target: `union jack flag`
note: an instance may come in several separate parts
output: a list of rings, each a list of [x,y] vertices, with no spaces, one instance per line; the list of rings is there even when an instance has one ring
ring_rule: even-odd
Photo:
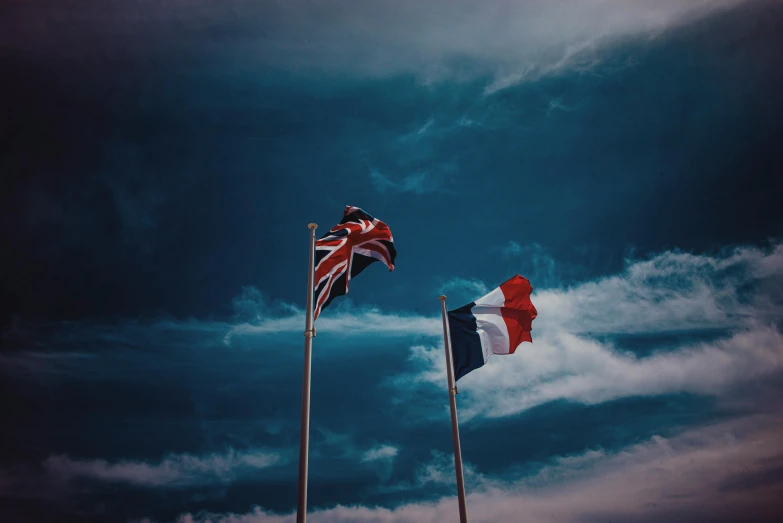
[[[375,261],[382,261],[392,272],[396,253],[391,232],[385,223],[371,216],[358,207],[346,206],[342,221],[316,242],[315,252],[314,303],[314,321],[323,309],[335,298],[347,293],[350,280]]]

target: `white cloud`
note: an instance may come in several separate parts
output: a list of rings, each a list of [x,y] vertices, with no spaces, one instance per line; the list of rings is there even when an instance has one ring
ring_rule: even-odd
[[[753,417],[690,431],[670,439],[658,437],[613,453],[602,450],[591,450],[582,455],[559,458],[533,476],[523,477],[503,483],[496,482],[468,493],[467,504],[470,520],[478,522],[517,521],[521,513],[531,523],[559,523],[603,520],[650,521],[688,521],[723,518],[728,521],[751,517],[756,521],[774,521],[778,514],[777,502],[783,491],[780,465],[783,460],[783,426],[779,417]],[[457,519],[457,504],[453,496],[435,501],[405,504],[392,509],[355,506],[312,511],[307,517],[314,523],[352,522],[357,523],[410,523],[452,521]],[[248,514],[185,514],[178,519],[178,523],[281,523],[294,522],[295,514],[278,515],[258,509]]]
[[[43,464],[49,474],[62,480],[67,481],[78,478],[84,478],[107,482],[120,482],[143,486],[155,487],[166,486],[173,487],[199,484],[228,483],[240,475],[279,464],[284,461],[281,454],[259,451],[237,451],[231,448],[226,453],[197,456],[186,454],[171,454],[164,457],[160,462],[154,463],[142,461],[122,461],[111,463],[105,460],[77,460],[65,455],[50,456]]]
[[[783,277],[783,246],[778,245],[771,252],[753,248],[739,248],[722,256],[702,256],[685,253],[667,252],[647,260],[631,263],[623,273],[591,282],[583,283],[566,290],[545,290],[535,294],[535,303],[540,315],[533,326],[537,328],[575,333],[627,333],[660,332],[712,328],[736,328],[764,318],[779,316],[781,310],[770,301],[763,279]]]
[[[523,343],[512,356],[493,356],[485,366],[460,379],[460,419],[508,416],[559,398],[591,405],[627,396],[667,394],[685,392],[718,395],[734,385],[783,372],[783,337],[775,325],[782,315],[773,295],[783,274],[783,246],[770,249],[739,248],[717,257],[668,252],[645,261],[631,262],[623,273],[569,288],[534,292],[533,299],[539,314],[533,325],[533,344]],[[410,356],[417,370],[396,380],[404,389],[423,384],[444,387],[445,360],[441,343],[431,346],[412,346]],[[651,353],[641,356],[611,342],[598,339],[594,335],[614,335],[663,336],[670,341],[656,345]],[[676,342],[678,332],[697,332],[711,328],[724,337],[707,342],[684,344]]]
[[[485,366],[460,379],[460,420],[464,423],[477,416],[496,417],[512,415],[553,400],[564,399],[587,404],[599,403],[622,397],[689,392],[705,394],[717,394],[732,385],[779,373],[783,368],[783,336],[771,326],[739,333],[727,339],[659,352],[645,357],[639,357],[604,343],[566,333],[542,336],[534,340],[534,345],[524,344],[513,356],[493,356]],[[442,347],[419,347],[412,348],[412,358],[425,370],[411,379],[442,385],[445,379],[445,362]]]
[[[398,448],[391,445],[383,445],[370,449],[363,454],[361,461],[364,462],[369,462],[385,460],[390,460],[396,457],[398,452]]]
[[[334,333],[344,337],[365,335],[396,336],[413,336],[417,335],[436,336],[442,330],[438,319],[419,316],[415,314],[396,313],[385,313],[376,308],[365,308],[357,311],[345,312],[333,310],[323,314],[316,322],[316,333]],[[230,344],[233,337],[238,336],[278,334],[289,332],[303,332],[305,319],[303,310],[293,315],[282,317],[265,318],[256,323],[243,323],[230,328],[224,338],[224,343]]]

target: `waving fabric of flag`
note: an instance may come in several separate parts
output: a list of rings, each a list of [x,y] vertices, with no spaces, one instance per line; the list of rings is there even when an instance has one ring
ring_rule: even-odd
[[[380,261],[393,271],[396,253],[391,232],[387,225],[357,207],[347,206],[342,221],[316,242],[315,259],[314,298],[314,320],[318,317],[322,309],[327,306],[335,297],[347,294],[350,280],[375,261]]]
[[[538,314],[530,298],[532,286],[526,278],[516,275],[483,297],[458,309],[448,312],[448,316],[455,380],[484,365],[492,354],[513,354],[518,346],[525,341],[532,342],[531,332],[533,320]]]

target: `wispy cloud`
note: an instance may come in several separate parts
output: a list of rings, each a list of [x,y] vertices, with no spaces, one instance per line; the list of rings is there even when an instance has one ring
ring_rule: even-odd
[[[372,169],[370,173],[370,178],[376,190],[380,192],[409,192],[419,195],[439,190],[440,186],[427,171],[422,171],[407,175],[398,181],[393,181],[376,170]]]
[[[246,286],[242,288],[241,293],[232,300],[232,305],[235,315],[235,319],[242,321],[256,321],[268,317],[295,314],[299,312],[299,309],[293,305],[276,300],[272,300],[261,292],[258,288],[251,286]]]
[[[752,516],[754,521],[774,521],[778,514],[777,502],[783,491],[783,426],[779,417],[753,417],[693,430],[670,439],[660,437],[614,452],[597,449],[578,455],[559,458],[533,476],[525,476],[503,482],[490,483],[468,494],[467,505],[473,522],[516,521],[520,513],[533,523],[553,522],[557,523],[593,521],[597,518],[638,522],[712,520],[739,520]],[[392,523],[437,522],[457,519],[457,503],[452,496],[431,502],[411,503],[391,508],[339,506],[307,515],[315,523],[352,522]],[[294,521],[294,514],[280,515],[258,509],[248,514],[185,514],[178,519],[178,523],[281,523]],[[435,480],[447,481],[446,462],[433,465]]]
[[[770,249],[742,247],[717,255],[699,255],[669,251],[644,260],[629,261],[625,270],[619,274],[585,282],[566,288],[539,290],[535,280],[531,280],[535,288],[533,298],[539,314],[534,324],[534,339],[537,333],[564,333],[588,335],[657,333],[706,329],[736,329],[774,320],[783,313],[783,305],[775,300],[773,283],[783,278],[783,246],[777,245]],[[373,306],[349,310],[335,310],[319,319],[317,325],[318,332],[339,332],[345,336],[361,336],[371,333],[384,336],[441,335],[439,318],[403,312],[392,313]],[[305,313],[296,307],[288,305],[285,312],[262,317],[255,321],[227,327],[226,344],[235,336],[301,332]],[[477,279],[455,278],[441,284],[440,292],[482,293],[502,282],[484,282]],[[548,255],[542,252],[542,263],[549,267]],[[509,252],[516,253],[512,242]]]
[[[538,243],[527,244],[523,245],[515,241],[510,241],[501,248],[501,254],[508,261],[519,267],[518,272],[524,273],[531,281],[535,281],[535,289],[541,289],[558,286],[561,281],[563,268],[558,265],[553,257]]]
[[[446,194],[453,194],[454,188],[452,184],[453,178],[459,171],[462,156],[460,143],[466,139],[466,134],[472,128],[482,128],[481,124],[465,117],[455,121],[430,118],[424,122],[418,122],[408,127],[404,133],[394,138],[373,142],[356,148],[357,157],[363,157],[369,171],[369,179],[374,189],[380,193],[404,193],[422,195],[431,193]],[[440,161],[432,161],[437,156],[443,156]],[[440,152],[447,152],[444,157]]]
[[[399,446],[387,442],[373,445],[369,447],[357,443],[353,434],[336,432],[317,426],[316,431],[318,435],[314,442],[316,456],[330,456],[362,463],[370,463],[384,461],[392,461],[397,455],[400,450]]]
[[[440,326],[436,317],[423,317],[419,315],[407,313],[392,313],[384,312],[377,308],[364,308],[355,311],[345,312],[331,311],[329,316],[325,315],[319,318],[316,326],[317,332],[326,332],[339,333],[344,336],[361,336],[369,334],[384,336],[397,336],[406,337],[419,335],[434,336],[438,335]],[[234,326],[229,329],[224,338],[225,344],[230,344],[232,339],[237,336],[268,335],[289,332],[299,332],[303,330],[304,320],[304,312],[298,312],[293,315],[276,318],[266,318],[256,323],[245,323]]]
[[[418,141],[424,138],[428,135],[431,135],[433,130],[437,130],[439,128],[435,125],[435,121],[433,118],[429,118],[425,123],[412,132],[406,134],[400,137],[399,140],[401,142],[405,142]]]
[[[319,437],[315,438],[313,451],[311,455],[317,459],[322,458],[337,459],[342,460],[347,467],[359,464],[374,471],[381,482],[388,481],[394,469],[396,459],[400,450],[400,446],[388,442],[382,443],[375,443],[368,447],[368,443],[357,443],[353,434],[330,431],[320,427],[315,430]]]
[[[414,491],[425,489],[431,486],[456,486],[455,473],[455,464],[453,455],[437,451],[432,451],[430,460],[420,465],[415,472],[415,476],[413,482],[401,482],[394,484],[386,485],[376,488],[380,492],[387,493],[391,492]],[[463,459],[463,474],[467,491],[475,491],[484,490],[502,482],[487,477],[479,473],[469,461]]]
[[[380,445],[380,446],[367,450],[362,457],[361,462],[373,462],[377,461],[390,460],[397,456],[398,448],[391,445]]]
[[[49,457],[44,463],[44,467],[50,475],[65,481],[82,478],[106,482],[119,482],[148,487],[176,487],[192,485],[228,483],[241,475],[280,464],[285,461],[281,453],[252,450],[242,451],[230,449],[224,453],[199,456],[188,454],[169,454],[158,462],[136,461],[120,461],[112,463],[105,460],[84,460],[74,459],[66,455],[57,455]]]
[[[453,278],[443,283],[439,288],[439,293],[445,295],[449,298],[450,308],[472,302],[488,293],[490,289],[485,283],[477,279],[465,278]]]

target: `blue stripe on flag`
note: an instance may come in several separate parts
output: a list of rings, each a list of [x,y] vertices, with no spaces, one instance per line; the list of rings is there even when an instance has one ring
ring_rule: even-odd
[[[470,311],[475,306],[474,302],[449,312],[448,317],[450,332],[455,381],[470,372],[484,365],[484,358],[479,335],[477,331],[476,317]]]

